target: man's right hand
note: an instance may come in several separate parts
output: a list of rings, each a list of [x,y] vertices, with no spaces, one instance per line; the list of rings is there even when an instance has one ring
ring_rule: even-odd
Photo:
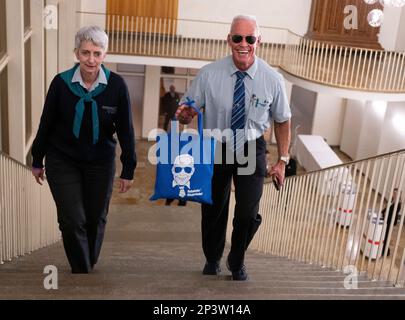
[[[185,125],[190,123],[194,117],[194,116],[198,114],[198,112],[191,107],[187,105],[181,105],[177,110],[175,114],[176,119],[178,119],[180,123]]]

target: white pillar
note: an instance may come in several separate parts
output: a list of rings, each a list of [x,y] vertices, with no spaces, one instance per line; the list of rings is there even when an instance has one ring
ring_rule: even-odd
[[[370,157],[374,156],[378,154],[379,143],[381,138],[384,121],[385,116],[387,107],[387,102],[381,101],[367,101],[365,109],[365,116],[363,122],[361,131],[359,144],[357,152],[356,160]]]
[[[45,36],[46,40],[45,44],[46,60],[46,83],[45,81],[46,91],[47,91],[49,87],[51,82],[55,76],[58,72],[58,37],[59,21],[57,21],[59,13],[58,4],[59,0],[46,0],[46,5],[57,9],[52,14],[53,16],[49,18],[51,19],[45,29]]]
[[[7,49],[10,59],[8,66],[8,116],[9,130],[10,156],[18,161],[25,163],[25,101],[24,60],[24,28],[23,5],[23,0],[6,0],[7,39]]]
[[[145,85],[143,105],[143,111],[142,134],[142,138],[147,138],[150,131],[158,127],[159,107],[160,73],[160,66],[146,66],[145,75]]]
[[[59,55],[58,71],[61,72],[71,68],[74,62],[74,41],[78,23],[76,17],[77,2],[70,0],[59,0],[59,34],[58,32],[59,39],[59,45],[58,49]]]
[[[346,110],[343,127],[341,140],[340,145],[340,149],[345,153],[351,157],[352,159],[357,160],[357,154],[360,142],[360,139],[363,123],[365,116],[366,105],[366,101],[361,101],[359,100],[347,99]]]
[[[35,136],[38,127],[44,101],[44,79],[45,75],[44,42],[44,29],[43,16],[44,0],[31,0],[31,24],[33,32],[31,39],[31,66],[32,70],[31,74],[32,92],[32,125],[33,133]]]

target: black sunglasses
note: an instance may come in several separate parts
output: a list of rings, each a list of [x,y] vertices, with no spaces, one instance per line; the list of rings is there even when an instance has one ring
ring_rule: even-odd
[[[232,35],[232,37],[231,38],[234,43],[238,43],[242,42],[243,38],[245,38],[247,43],[252,45],[253,44],[257,41],[257,37],[249,35],[244,37],[245,36],[239,35]]]

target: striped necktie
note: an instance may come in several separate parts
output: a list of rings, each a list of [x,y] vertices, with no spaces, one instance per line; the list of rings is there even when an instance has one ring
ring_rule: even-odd
[[[244,132],[245,122],[245,92],[244,79],[247,73],[240,71],[236,72],[237,78],[234,90],[233,105],[232,111],[231,126],[234,136],[234,149],[237,154],[243,147],[244,145],[245,136]]]

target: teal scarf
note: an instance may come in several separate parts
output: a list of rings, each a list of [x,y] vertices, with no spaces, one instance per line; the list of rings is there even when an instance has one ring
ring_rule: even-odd
[[[80,98],[75,107],[75,114],[73,126],[73,132],[76,138],[79,138],[80,130],[82,124],[83,114],[84,114],[85,102],[92,102],[92,113],[93,135],[93,144],[97,143],[99,136],[99,128],[98,107],[97,102],[93,98],[102,93],[105,89],[106,85],[100,83],[94,90],[90,92],[86,92],[84,88],[78,82],[72,83],[72,79],[74,74],[76,70],[79,66],[77,63],[73,68],[61,73],[60,75],[73,94],[74,94]],[[110,71],[102,65],[102,67],[108,82],[110,75]]]

